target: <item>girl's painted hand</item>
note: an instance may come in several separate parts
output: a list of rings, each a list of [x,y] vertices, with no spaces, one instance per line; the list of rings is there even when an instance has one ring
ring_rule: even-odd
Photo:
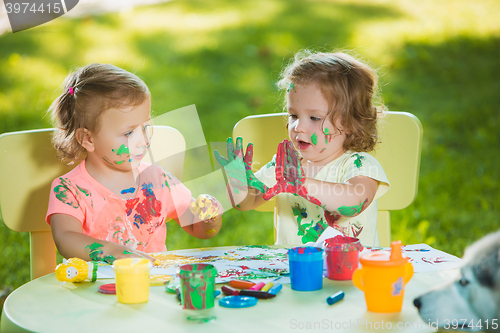
[[[223,212],[222,206],[217,199],[210,195],[206,194],[200,194],[195,201],[191,203],[189,207],[192,213],[201,221],[208,223],[213,221],[219,217]]]
[[[234,147],[232,138],[230,136],[227,140],[227,153],[228,157],[227,159],[221,156],[218,151],[214,152],[215,157],[219,164],[223,167],[229,178],[231,183],[235,189],[245,189],[250,186],[255,188],[263,193],[267,190],[267,187],[259,180],[255,176],[251,168],[253,156],[253,146],[250,142],[247,146],[247,149],[245,155],[243,155],[243,147],[242,138],[238,137],[236,140],[236,144]]]
[[[276,164],[275,170],[277,183],[273,187],[268,189],[263,196],[264,200],[268,200],[280,193],[291,193],[300,196],[317,205],[321,205],[321,202],[316,198],[309,195],[306,188],[304,186],[305,179],[304,172],[300,163],[300,157],[289,140],[285,140],[278,145]]]

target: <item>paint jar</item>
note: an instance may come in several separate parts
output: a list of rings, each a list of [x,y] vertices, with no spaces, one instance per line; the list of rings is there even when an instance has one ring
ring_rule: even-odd
[[[323,285],[323,264],[324,250],[316,247],[296,247],[288,250],[288,255],[290,272],[291,286],[292,289],[298,291],[313,291],[322,289]]]
[[[391,251],[377,251],[365,254],[361,256],[360,261],[362,268],[358,268],[353,275],[353,282],[355,286],[364,292],[367,307],[369,311],[383,313],[401,312],[404,294],[404,287],[413,275],[413,267],[406,257],[402,255],[401,245],[401,241],[391,243]]]
[[[190,321],[201,322],[208,322],[216,318],[212,313],[212,308],[214,307],[215,279],[217,271],[213,265],[209,264],[187,264],[179,267],[178,270],[178,275],[180,279],[180,285],[181,301],[186,319]]]
[[[152,263],[148,260],[143,258],[127,258],[125,259],[119,259],[114,261],[112,267],[116,277],[116,291],[118,302],[128,304],[143,303],[148,301],[149,297],[149,288],[150,284],[149,279],[149,273],[152,267]]]
[[[326,254],[326,262],[328,278],[334,280],[351,280],[353,273],[358,267],[359,257],[359,252],[363,249],[358,238],[348,237],[341,235],[340,235],[324,240],[324,246]]]

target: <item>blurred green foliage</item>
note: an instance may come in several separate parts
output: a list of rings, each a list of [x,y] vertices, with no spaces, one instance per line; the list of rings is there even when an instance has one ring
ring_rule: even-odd
[[[330,1],[326,0],[204,1],[187,0],[137,8],[111,14],[93,15],[72,19],[61,18],[42,26],[13,34],[7,32],[0,36],[0,133],[52,126],[45,112],[58,93],[57,89],[72,67],[95,62],[108,62],[135,72],[149,85],[153,98],[153,109],[156,115],[192,104],[196,105],[207,142],[224,142],[238,120],[248,115],[282,111],[282,97],[274,85],[282,68],[297,51],[306,48],[317,50],[352,49],[379,70],[383,98],[390,110],[411,112],[421,120],[424,128],[424,140],[418,198],[409,208],[391,213],[393,238],[410,244],[423,242],[460,257],[467,245],[497,228],[500,157],[497,153],[500,143],[496,130],[499,125],[500,85],[498,56],[500,52],[500,3],[493,0],[424,0],[390,1],[386,0]],[[225,212],[223,230],[212,240],[197,240],[182,232],[174,223],[169,223],[168,249],[243,244],[268,244],[273,242],[272,214],[232,211]],[[29,280],[29,249],[27,235],[11,232],[0,222],[0,246],[3,250],[0,273],[0,287],[6,285],[16,287]]]

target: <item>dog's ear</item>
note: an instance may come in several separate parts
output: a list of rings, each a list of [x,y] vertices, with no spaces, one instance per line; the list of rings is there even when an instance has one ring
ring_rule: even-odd
[[[481,239],[465,250],[464,261],[470,265],[476,278],[480,284],[493,289],[500,289],[500,232],[491,234]]]

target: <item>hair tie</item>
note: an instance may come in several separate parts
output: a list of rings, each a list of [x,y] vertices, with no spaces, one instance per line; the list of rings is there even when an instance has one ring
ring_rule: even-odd
[[[71,87],[69,89],[70,96],[71,94],[73,97],[74,93],[74,89],[75,88]]]

